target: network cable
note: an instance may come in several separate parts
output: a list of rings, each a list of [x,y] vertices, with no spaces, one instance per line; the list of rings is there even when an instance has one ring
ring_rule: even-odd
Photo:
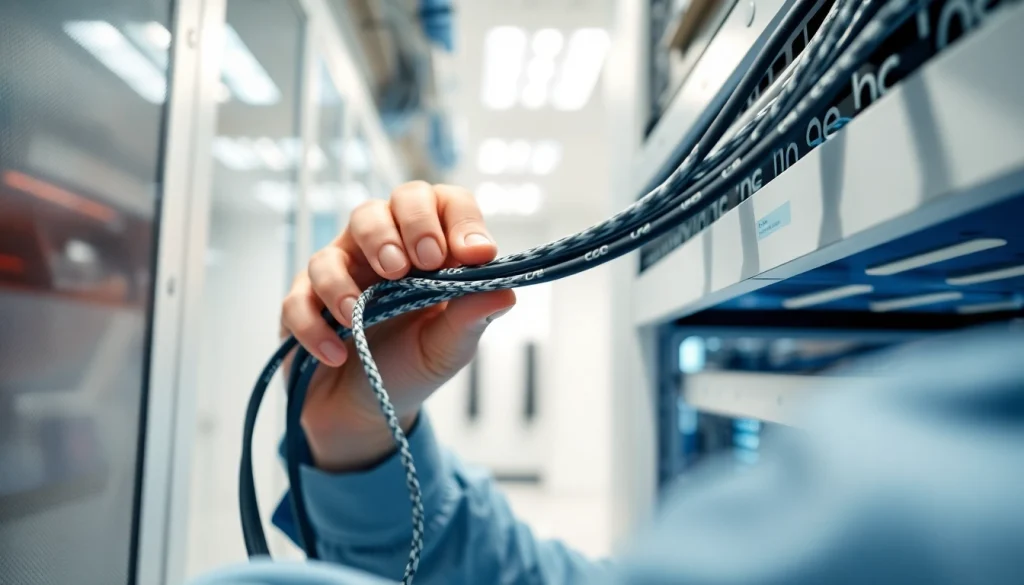
[[[366,339],[366,328],[399,315],[468,294],[531,285],[563,278],[622,256],[666,233],[736,186],[733,177],[744,175],[775,148],[788,127],[808,113],[822,107],[838,92],[849,74],[862,64],[890,33],[930,0],[837,0],[793,68],[793,72],[777,96],[723,145],[717,144],[739,115],[747,97],[814,4],[812,0],[796,0],[742,76],[727,83],[711,102],[717,113],[683,138],[690,153],[666,180],[641,199],[607,221],[557,241],[477,267],[449,269],[431,273],[416,272],[401,280],[378,283],[362,293],[354,306],[351,329],[342,327],[325,311],[324,315],[342,339],[352,336],[357,353],[396,444],[410,494],[412,521],[410,556],[401,582],[412,584],[423,548],[424,510],[414,461]],[[300,423],[303,402],[318,362],[291,337],[282,344],[262,372],[250,398],[245,419],[239,490],[243,534],[250,556],[269,555],[256,497],[252,469],[252,439],[257,413],[271,379],[289,353],[297,351],[287,385],[288,400],[285,445],[292,506],[302,546],[309,558],[317,558],[316,538],[302,495],[300,465],[304,440]]]

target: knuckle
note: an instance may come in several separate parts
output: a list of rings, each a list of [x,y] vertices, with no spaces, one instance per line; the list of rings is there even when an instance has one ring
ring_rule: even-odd
[[[301,301],[297,295],[293,294],[288,294],[282,302],[282,320],[287,323],[292,323],[295,319],[295,317],[301,309],[300,305]]]
[[[331,254],[325,249],[321,249],[312,254],[308,263],[308,271],[311,278],[318,271],[329,264],[331,260]]]
[[[391,195],[392,200],[402,198],[422,196],[431,192],[432,188],[430,184],[421,180],[414,180],[403,184],[394,189]]]
[[[432,188],[428,183],[421,181],[408,183],[397,189],[391,194],[391,200],[399,209],[412,208],[424,206],[430,206],[434,196]]]
[[[365,223],[368,218],[376,217],[381,206],[386,205],[385,202],[378,200],[370,200],[361,203],[353,209],[350,215],[350,225],[356,225],[360,223]]]
[[[455,360],[450,349],[432,344],[424,344],[422,343],[418,345],[420,353],[419,360],[424,371],[428,378],[437,383],[441,383],[449,378],[456,368]]]
[[[399,216],[399,221],[403,227],[425,229],[433,228],[434,226],[439,225],[437,212],[428,208],[415,208],[406,211]]]
[[[469,215],[454,219],[449,226],[449,229],[455,232],[468,231],[472,228],[479,228],[483,226],[483,221],[477,217]]]

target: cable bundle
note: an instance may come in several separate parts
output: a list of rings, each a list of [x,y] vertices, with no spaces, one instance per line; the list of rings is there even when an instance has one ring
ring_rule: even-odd
[[[776,148],[788,128],[803,116],[822,107],[839,92],[842,85],[890,33],[916,11],[927,4],[929,0],[836,0],[813,39],[791,68],[792,73],[772,101],[729,139],[718,144],[743,110],[745,103],[764,73],[816,4],[815,0],[795,0],[742,76],[734,76],[708,105],[717,115],[707,116],[682,141],[689,154],[664,182],[633,204],[606,221],[552,243],[500,258],[483,266],[448,269],[432,273],[418,272],[400,280],[380,282],[364,291],[354,306],[351,330],[337,324],[326,310],[324,314],[342,339],[353,337],[355,348],[397,446],[409,489],[412,513],[412,535],[410,555],[402,581],[404,585],[412,584],[423,548],[424,510],[413,457],[368,346],[365,329],[388,319],[467,294],[538,284],[563,278],[620,257],[652,241],[699,212],[736,185],[735,177],[742,177]],[[302,545],[309,558],[317,558],[316,535],[306,511],[300,469],[304,445],[300,419],[308,386],[319,362],[299,346],[289,379],[285,445],[291,502]],[[246,414],[240,472],[240,508],[245,543],[250,556],[269,555],[256,497],[252,468],[252,441],[256,417],[269,381],[298,342],[292,336],[284,342],[264,369],[252,393]]]

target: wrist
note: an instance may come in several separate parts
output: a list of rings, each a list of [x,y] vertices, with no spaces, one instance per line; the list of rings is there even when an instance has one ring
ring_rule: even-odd
[[[337,425],[332,428],[312,431],[307,428],[306,433],[315,466],[320,470],[331,473],[350,473],[364,471],[374,468],[393,455],[398,449],[390,429],[382,417],[380,423],[357,430],[346,428],[344,424]],[[407,435],[414,430],[420,414],[416,411],[399,418],[399,422],[403,432]]]

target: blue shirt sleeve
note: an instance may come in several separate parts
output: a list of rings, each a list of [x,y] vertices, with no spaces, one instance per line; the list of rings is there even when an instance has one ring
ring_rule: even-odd
[[[427,415],[423,414],[409,434],[410,448],[415,461],[423,495],[426,516],[425,549],[416,578],[417,584],[476,585],[483,583],[509,585],[548,583],[567,585],[596,583],[607,575],[608,564],[592,561],[556,541],[540,540],[514,516],[510,506],[487,474],[469,467],[439,446]],[[306,463],[303,467],[304,490],[311,521],[318,536],[318,546],[322,560],[395,581],[400,580],[407,560],[411,535],[411,507],[400,460],[396,454],[368,472],[339,474],[326,473]],[[287,495],[274,513],[274,524],[295,541],[297,535]]]

